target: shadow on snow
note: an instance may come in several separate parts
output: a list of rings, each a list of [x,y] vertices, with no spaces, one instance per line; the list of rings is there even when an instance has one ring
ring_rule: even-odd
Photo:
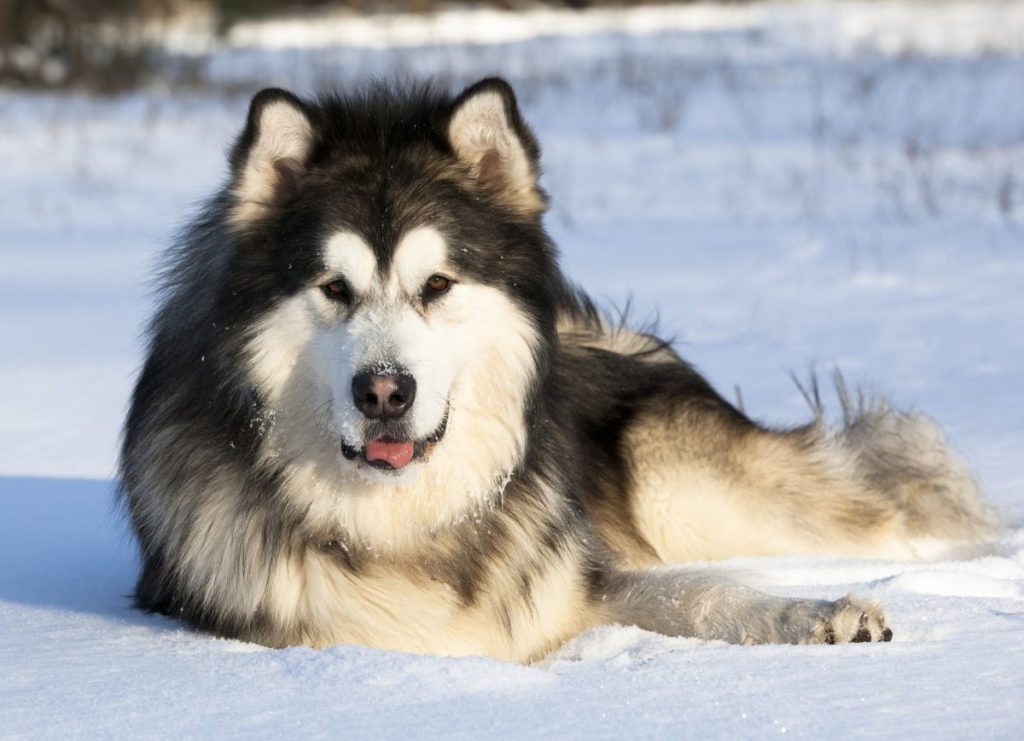
[[[0,602],[11,602],[96,615],[158,628],[165,621],[150,618],[132,607],[131,593],[138,566],[138,556],[126,523],[114,503],[114,483],[110,481],[16,477],[0,477],[0,581]],[[166,620],[166,627],[179,627]]]

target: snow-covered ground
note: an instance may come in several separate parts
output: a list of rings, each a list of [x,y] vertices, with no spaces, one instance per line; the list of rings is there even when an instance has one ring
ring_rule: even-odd
[[[1024,737],[1024,191],[1024,9],[1011,1],[939,4],[875,2],[638,10],[615,14],[445,15],[437,20],[323,21],[270,25],[242,27],[227,43],[199,54],[200,42],[177,49],[212,85],[206,93],[145,91],[114,99],[0,92],[0,603],[0,736],[348,735],[765,737],[770,735],[1007,738]],[[827,647],[733,647],[610,627],[583,635],[536,668],[506,665],[491,660],[418,657],[358,648],[272,650],[206,637],[128,608],[136,556],[110,497],[118,429],[136,366],[157,256],[187,212],[225,176],[223,149],[241,124],[249,92],[272,83],[309,91],[323,84],[351,85],[370,76],[433,75],[454,86],[493,72],[510,78],[545,147],[546,183],[554,202],[548,221],[570,274],[595,294],[649,317],[657,306],[663,331],[724,390],[740,386],[748,413],[777,423],[796,423],[808,414],[787,373],[841,366],[849,379],[938,417],[989,493],[1018,526],[990,555],[972,560],[905,564],[810,558],[736,560],[719,566],[778,593],[838,596],[851,589],[886,602],[896,636],[892,644]]]

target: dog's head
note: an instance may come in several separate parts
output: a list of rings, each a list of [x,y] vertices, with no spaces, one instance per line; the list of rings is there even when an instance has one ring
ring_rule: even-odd
[[[539,221],[547,200],[537,184],[539,148],[520,116],[512,89],[501,80],[484,80],[454,98],[421,89],[396,93],[380,88],[358,98],[332,97],[309,103],[281,90],[266,90],[254,97],[246,126],[231,155],[232,178],[226,197],[228,221],[236,239],[231,302],[237,313],[252,316],[244,345],[249,376],[277,431],[270,443],[270,451],[293,459],[307,457],[374,485],[407,484],[438,460],[479,470],[481,480],[509,471],[522,453],[528,431],[532,392],[550,340],[558,278],[553,251]]]

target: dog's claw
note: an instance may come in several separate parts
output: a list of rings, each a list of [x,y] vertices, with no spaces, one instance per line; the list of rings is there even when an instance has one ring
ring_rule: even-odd
[[[887,627],[884,612],[878,604],[870,601],[864,601],[851,597],[845,597],[828,605],[819,618],[809,642],[833,644],[837,643],[888,642],[892,640],[892,630]]]

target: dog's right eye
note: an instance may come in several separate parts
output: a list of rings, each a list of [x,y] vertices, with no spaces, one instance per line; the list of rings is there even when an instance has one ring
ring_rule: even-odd
[[[331,300],[346,304],[352,303],[352,292],[347,282],[342,279],[337,279],[321,286],[321,289],[326,297]]]

